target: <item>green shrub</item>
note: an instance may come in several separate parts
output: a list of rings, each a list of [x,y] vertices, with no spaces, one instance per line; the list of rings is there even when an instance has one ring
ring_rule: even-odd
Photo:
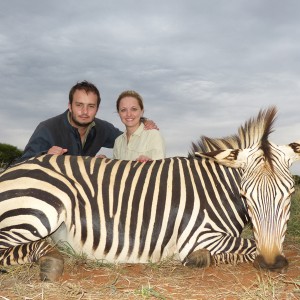
[[[290,236],[299,237],[300,237],[300,185],[296,186],[295,192],[292,196],[291,205],[291,212],[290,219],[288,225],[288,231],[287,231]]]
[[[295,186],[300,185],[300,176],[296,175],[293,175],[293,177],[295,181]]]
[[[21,156],[23,152],[16,147],[8,144],[2,143],[0,143],[0,168],[4,168],[7,166],[17,158]]]

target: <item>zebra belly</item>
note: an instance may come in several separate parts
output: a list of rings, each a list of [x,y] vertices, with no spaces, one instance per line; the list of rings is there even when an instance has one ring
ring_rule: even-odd
[[[168,257],[179,258],[175,239],[170,240],[168,244],[163,247],[161,244],[156,244],[154,251],[150,254],[149,247],[145,246],[142,253],[138,252],[139,243],[135,244],[133,248],[129,248],[125,243],[120,244],[116,243],[112,243],[112,247],[106,252],[105,247],[107,239],[100,240],[98,247],[94,248],[93,245],[94,239],[89,238],[83,243],[81,239],[81,235],[75,233],[68,230],[64,222],[51,236],[54,243],[63,245],[67,247],[71,247],[74,252],[78,254],[84,254],[91,259],[97,259],[106,261],[110,263],[142,263],[157,262]],[[164,251],[161,251],[162,247]]]

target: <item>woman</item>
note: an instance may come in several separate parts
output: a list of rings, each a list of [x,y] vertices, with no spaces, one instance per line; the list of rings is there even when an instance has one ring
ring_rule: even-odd
[[[150,130],[144,130],[144,125],[141,119],[143,117],[144,107],[142,97],[137,92],[128,90],[121,93],[117,100],[116,105],[117,111],[123,124],[125,125],[126,131],[115,140],[113,151],[113,159],[132,160],[145,161],[165,158],[165,144],[162,136],[159,131],[154,129]]]

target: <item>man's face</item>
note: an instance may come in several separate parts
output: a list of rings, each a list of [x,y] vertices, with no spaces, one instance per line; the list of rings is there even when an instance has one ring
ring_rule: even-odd
[[[73,101],[71,105],[69,102],[69,110],[71,114],[71,122],[73,126],[78,127],[87,127],[94,119],[96,115],[98,109],[97,104],[97,95],[91,92],[87,93],[83,90],[76,90],[73,96]]]

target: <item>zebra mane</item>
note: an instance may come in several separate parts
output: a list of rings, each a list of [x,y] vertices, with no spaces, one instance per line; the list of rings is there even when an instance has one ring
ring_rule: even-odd
[[[269,157],[270,152],[268,138],[269,134],[273,132],[273,124],[276,118],[277,108],[274,106],[272,106],[264,110],[260,110],[258,116],[255,118],[251,118],[242,126],[238,130],[237,134],[222,138],[211,138],[204,136],[201,137],[200,140],[195,143],[193,142],[189,153],[189,157],[195,157],[195,152],[208,152],[217,150],[234,149],[243,149],[248,148],[257,143],[260,143],[260,146],[266,156]]]

